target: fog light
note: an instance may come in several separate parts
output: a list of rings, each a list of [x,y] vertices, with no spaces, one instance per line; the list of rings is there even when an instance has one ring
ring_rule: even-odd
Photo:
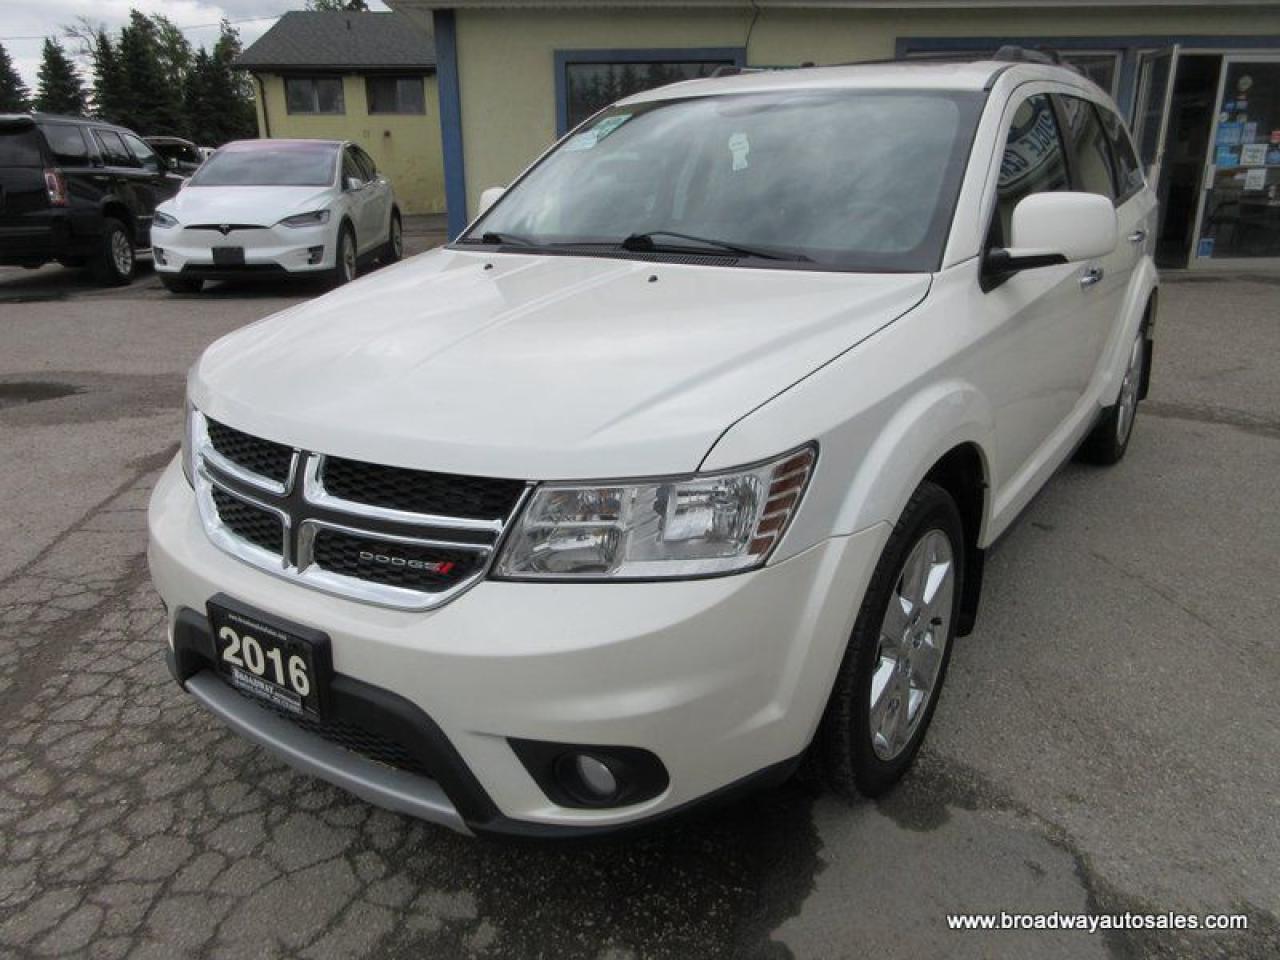
[[[324,245],[308,247],[308,264],[313,265],[321,262],[324,255]]]
[[[167,265],[167,262],[165,252],[162,248],[157,247],[153,247],[153,256],[155,263],[162,265]]]
[[[580,754],[575,757],[574,765],[575,771],[580,782],[590,793],[601,799],[611,798],[617,790],[617,778],[607,765],[598,759],[586,754]]]

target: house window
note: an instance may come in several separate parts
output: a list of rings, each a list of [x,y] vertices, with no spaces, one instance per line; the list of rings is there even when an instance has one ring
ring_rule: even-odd
[[[423,80],[421,76],[366,77],[366,86],[368,105],[369,114],[425,114],[425,102]]]
[[[709,76],[719,67],[741,65],[744,61],[742,51],[736,49],[690,50],[670,50],[567,51],[557,53],[557,86],[561,89],[559,125],[562,134],[602,108],[624,97],[675,82]]]
[[[287,77],[285,81],[286,89],[287,111],[291,114],[345,114],[342,77]]]

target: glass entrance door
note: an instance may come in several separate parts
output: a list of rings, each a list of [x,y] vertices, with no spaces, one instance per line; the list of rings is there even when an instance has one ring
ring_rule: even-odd
[[[1150,183],[1158,186],[1169,122],[1169,110],[1180,47],[1175,46],[1140,54],[1138,66],[1138,85],[1135,103],[1134,126],[1140,161]]]
[[[1224,57],[1203,180],[1192,266],[1256,264],[1265,259],[1280,261],[1280,56],[1231,55]]]

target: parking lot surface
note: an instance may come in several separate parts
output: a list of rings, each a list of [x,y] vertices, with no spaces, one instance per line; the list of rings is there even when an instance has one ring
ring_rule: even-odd
[[[150,486],[177,446],[185,370],[206,344],[221,334],[319,292],[292,286],[217,287],[197,297],[172,297],[146,272],[129,288],[104,291],[60,267],[0,275],[0,956],[160,957],[834,958],[855,957],[1280,957],[1280,713],[1280,643],[1275,626],[1280,560],[1280,282],[1274,276],[1170,276],[1162,294],[1153,386],[1125,462],[1112,470],[1067,465],[991,553],[978,630],[958,645],[934,724],[915,770],[881,802],[847,802],[790,785],[638,838],[556,844],[469,839],[380,810],[288,768],[225,730],[178,689],[164,668],[162,610],[146,579],[144,516]],[[1200,933],[1033,931],[986,933],[948,931],[948,913],[1245,913],[1248,932]],[[419,223],[410,252],[437,239]]]

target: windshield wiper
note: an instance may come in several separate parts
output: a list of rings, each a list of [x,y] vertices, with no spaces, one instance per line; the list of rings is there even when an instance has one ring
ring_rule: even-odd
[[[809,256],[794,252],[786,252],[750,246],[668,230],[656,230],[630,234],[620,242],[622,249],[637,252],[678,252],[685,253],[707,247],[745,256],[763,259],[800,262],[813,262]],[[702,247],[692,247],[686,244],[661,243],[656,241],[657,237],[667,237],[688,241]]]
[[[535,246],[534,241],[520,235],[488,231],[483,233],[478,237],[468,237],[459,242],[467,243],[493,245]]]

